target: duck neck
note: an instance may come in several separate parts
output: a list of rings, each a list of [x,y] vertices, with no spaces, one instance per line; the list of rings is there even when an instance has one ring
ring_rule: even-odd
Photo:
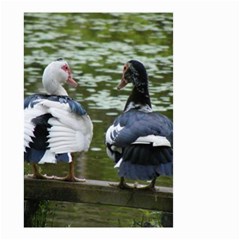
[[[133,108],[140,109],[147,109],[151,110],[151,102],[148,89],[148,85],[146,84],[147,85],[143,85],[136,87],[138,86],[134,86],[134,87],[131,94],[128,99],[124,109],[124,111],[127,111]]]
[[[43,85],[45,89],[49,94],[53,95],[64,96],[68,96],[68,94],[66,90],[64,89],[62,85],[55,81],[47,81],[47,85],[46,82],[43,82]]]
[[[66,90],[60,85],[59,85],[55,92],[54,91],[53,95],[64,96],[68,96],[68,94]]]

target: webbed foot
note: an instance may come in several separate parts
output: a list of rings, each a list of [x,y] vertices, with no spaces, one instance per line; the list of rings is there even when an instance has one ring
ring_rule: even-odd
[[[138,187],[138,189],[145,190],[150,190],[155,192],[156,191],[155,186],[156,178],[154,178],[149,185],[141,187]]]
[[[64,177],[60,177],[54,176],[55,181],[56,180],[64,181],[75,182],[84,182],[87,180],[83,178],[78,178],[73,175],[68,175]]]
[[[135,185],[134,183],[133,186],[131,186],[125,182],[125,181],[124,177],[121,177],[120,182],[117,184],[113,183],[109,183],[110,186],[117,187],[121,189],[136,189],[137,187],[136,183]]]
[[[50,179],[48,180],[53,179],[54,179],[54,176],[49,176],[45,174],[43,175],[39,173],[36,173],[32,174],[28,174],[27,176],[31,178],[38,179]]]

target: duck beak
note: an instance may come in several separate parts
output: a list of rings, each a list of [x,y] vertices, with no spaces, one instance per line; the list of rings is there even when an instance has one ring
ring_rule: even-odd
[[[119,90],[125,87],[128,83],[128,82],[125,77],[125,73],[126,73],[129,67],[129,64],[128,63],[124,65],[123,70],[121,82],[118,84],[117,89]]]
[[[78,84],[72,77],[70,73],[69,76],[67,80],[67,84],[68,84],[73,87],[77,87],[78,85]]]
[[[122,77],[121,81],[117,87],[118,91],[119,90],[123,88],[128,84],[127,80],[123,77]]]

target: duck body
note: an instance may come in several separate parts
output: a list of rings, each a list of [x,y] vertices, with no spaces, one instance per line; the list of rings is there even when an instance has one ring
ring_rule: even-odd
[[[72,158],[70,152],[80,152],[88,150],[92,136],[92,126],[91,121],[84,108],[76,101],[67,96],[62,96],[43,94],[34,94],[24,99],[25,123],[25,137],[24,148],[25,146],[24,158],[27,162],[34,163],[57,163],[58,161],[71,162]]]
[[[119,186],[123,188],[128,186],[124,182],[124,178],[135,180],[152,180],[152,184],[148,188],[154,188],[155,181],[158,176],[173,174],[173,124],[171,120],[165,116],[159,113],[153,112],[148,90],[148,80],[146,70],[142,63],[135,60],[131,60],[124,66],[122,79],[118,87],[120,89],[130,82],[133,83],[133,89],[126,103],[123,113],[115,119],[113,123],[108,129],[106,133],[106,137],[107,153],[109,157],[115,161],[121,181]]]
[[[151,180],[161,175],[172,175],[172,155],[173,155],[171,146],[172,142],[172,122],[163,115],[151,112],[138,111],[140,109],[132,109],[126,112],[125,112],[119,116],[108,130],[106,135],[107,139],[108,149],[107,147],[108,155],[115,161],[117,168],[119,165],[119,176],[135,180]]]
[[[71,153],[76,152],[86,152],[89,148],[92,139],[93,131],[93,127],[92,122],[86,111],[81,105],[81,104],[69,97],[62,85],[67,83],[76,88],[77,84],[73,79],[70,68],[67,62],[60,58],[48,65],[44,70],[42,79],[43,85],[47,93],[34,94],[25,98],[24,101],[24,160],[33,164],[34,178],[47,178],[40,174],[36,165],[36,164],[51,163],[56,163],[60,161],[70,163],[69,174],[67,177],[61,179],[56,177],[55,179],[73,181],[79,181],[74,175],[74,167]]]

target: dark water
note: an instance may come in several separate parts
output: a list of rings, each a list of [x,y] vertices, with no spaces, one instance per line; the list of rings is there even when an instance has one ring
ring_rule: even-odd
[[[80,157],[78,153],[73,156],[79,160],[76,167],[76,175],[91,179],[115,181],[119,180],[113,163],[106,155],[104,143],[104,133],[117,115],[121,113],[131,90],[131,85],[120,91],[116,91],[116,87],[121,78],[123,65],[129,60],[136,59],[144,63],[149,74],[149,88],[153,109],[166,115],[172,119],[173,113],[173,87],[172,83],[173,77],[173,19],[171,13],[147,13],[143,14],[131,13],[125,14],[115,13],[25,13],[24,18],[24,92],[25,96],[44,91],[41,80],[43,70],[46,65],[57,58],[61,57],[67,60],[72,70],[74,79],[79,83],[79,87],[75,89],[66,86],[69,96],[80,102],[88,112],[94,124],[94,134],[89,152]],[[47,226],[132,226],[134,221],[140,221],[144,217],[159,214],[143,210],[112,207],[105,207],[96,205],[57,203],[51,202],[50,206],[54,213],[49,214]],[[69,168],[65,163],[56,165],[41,165],[42,172],[50,175],[54,174],[60,176],[65,176]],[[160,177],[156,183],[167,186],[172,186],[172,178]],[[25,173],[31,172],[30,166],[25,163]]]

